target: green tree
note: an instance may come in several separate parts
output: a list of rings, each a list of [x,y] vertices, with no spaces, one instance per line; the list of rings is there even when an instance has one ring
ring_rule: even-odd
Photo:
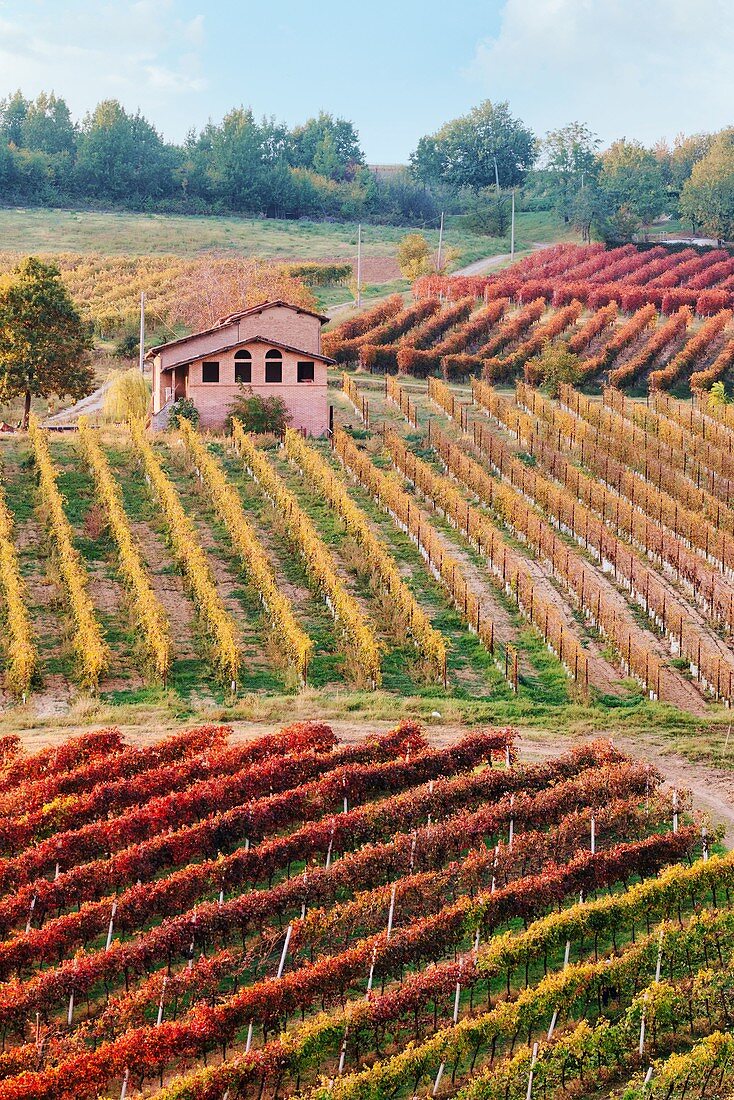
[[[240,392],[230,406],[226,423],[227,430],[231,432],[233,422],[236,420],[240,422],[244,431],[259,434],[282,434],[293,419],[283,399],[275,395],[266,397],[253,393],[252,389],[240,384]]]
[[[474,234],[492,237],[501,237],[505,236],[509,228],[511,220],[511,210],[510,201],[506,196],[487,189],[478,193],[468,201],[465,222],[467,229]]]
[[[416,178],[427,184],[444,182],[455,189],[467,188],[476,192],[493,185],[506,189],[522,184],[537,155],[536,140],[531,130],[511,115],[508,103],[493,104],[486,101],[466,115],[447,123],[435,134],[422,138],[410,159],[412,172]]]
[[[694,165],[690,177],[683,186],[680,203],[682,215],[690,220],[695,230],[704,232],[721,240],[730,240],[734,238],[734,129],[727,129],[718,134],[714,140],[708,153]]]
[[[666,211],[669,201],[665,186],[663,168],[653,153],[640,143],[621,139],[612,144],[601,156],[602,169],[599,178],[600,187],[607,193],[615,210],[624,206],[644,222],[648,222]]]
[[[403,237],[398,245],[397,259],[400,270],[404,278],[412,281],[427,273],[432,269],[430,245],[424,235],[414,232]]]
[[[713,383],[708,393],[707,398],[708,404],[714,407],[719,407],[729,403],[729,399],[726,392],[725,383],[720,380]]]
[[[251,110],[240,107],[228,113],[218,127],[209,126],[205,132],[205,155],[209,162],[209,173],[216,194],[220,196],[235,210],[252,211],[259,208],[263,192],[263,165],[265,157],[265,147],[264,136]]]
[[[67,396],[78,399],[91,392],[94,386],[94,372],[89,360],[91,337],[67,292],[57,267],[30,256],[0,281],[0,400],[7,401],[18,396],[24,396],[23,426],[27,427],[32,397]]]
[[[598,174],[599,166],[597,152],[601,140],[585,125],[576,122],[548,133],[541,145],[541,174],[550,194],[554,207],[567,223],[571,221],[573,206],[579,191]]]
[[[612,212],[609,198],[606,192],[599,187],[594,179],[587,183],[576,193],[571,204],[569,213],[570,223],[580,233],[585,244],[591,241],[593,234],[602,238],[610,234],[608,230],[608,219]]]
[[[23,140],[23,125],[25,121],[30,103],[22,94],[19,89],[10,96],[0,101],[0,134],[5,143],[21,147]]]
[[[289,142],[289,160],[293,167],[311,169],[317,173],[335,180],[349,179],[353,176],[356,169],[365,163],[356,129],[351,122],[322,111],[316,118],[311,118],[303,125],[293,129]]]
[[[76,146],[76,129],[72,121],[69,109],[65,101],[52,94],[41,92],[34,102],[29,104],[21,128],[21,137],[23,146],[29,149],[49,154],[61,154],[74,155]]]
[[[128,200],[133,196],[149,200],[171,193],[174,185],[173,169],[178,157],[172,147],[166,146],[152,125],[138,113],[130,116],[116,100],[102,101],[84,120],[78,142],[77,171],[83,186],[93,195],[120,200]]]
[[[561,384],[567,383],[574,384],[578,382],[580,374],[579,369],[579,357],[570,351],[566,343],[562,341],[557,342],[547,341],[536,362],[542,381],[542,385],[549,395],[554,398],[558,396]]]
[[[182,420],[190,422],[194,427],[198,427],[200,420],[200,416],[199,412],[191,398],[180,398],[173,403],[171,408],[167,427],[171,430],[175,430],[179,427]]]
[[[628,205],[623,205],[608,217],[608,235],[609,239],[629,241],[641,230],[641,219],[634,213]]]

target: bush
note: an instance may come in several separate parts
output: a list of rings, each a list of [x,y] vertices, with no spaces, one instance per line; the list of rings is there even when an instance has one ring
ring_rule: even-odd
[[[240,385],[240,393],[229,407],[226,423],[227,431],[231,432],[234,420],[239,421],[244,431],[259,434],[271,434],[280,435],[284,433],[292,418],[283,399],[274,395],[265,398],[252,392],[251,388]]]
[[[542,383],[544,388],[552,398],[557,398],[562,384],[577,384],[580,377],[580,366],[579,357],[569,350],[567,343],[562,341],[557,343],[548,342],[540,356],[532,363],[533,373]]]
[[[130,368],[114,377],[104,396],[103,415],[106,420],[113,423],[119,423],[142,418],[147,414],[150,400],[150,387],[138,368]]]
[[[137,356],[139,352],[139,335],[134,332],[128,332],[119,339],[115,346],[115,355],[121,358],[133,358]]]
[[[192,399],[188,398],[180,398],[173,403],[169,419],[169,426],[172,430],[178,428],[182,420],[188,420],[194,427],[198,427],[200,420],[200,414]]]

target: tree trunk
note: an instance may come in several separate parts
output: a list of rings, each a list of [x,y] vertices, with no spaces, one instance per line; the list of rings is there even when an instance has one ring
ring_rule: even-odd
[[[31,409],[31,391],[26,389],[25,395],[23,421],[22,427],[27,430],[29,422],[29,418]]]

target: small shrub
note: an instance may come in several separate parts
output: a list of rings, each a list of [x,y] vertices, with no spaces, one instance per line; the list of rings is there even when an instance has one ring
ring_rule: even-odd
[[[231,432],[234,420],[239,421],[244,431],[259,434],[282,434],[293,419],[283,399],[275,394],[264,398],[260,395],[254,394],[251,388],[241,385],[239,394],[230,406],[226,422],[227,431]]]
[[[198,427],[200,420],[200,414],[192,399],[188,398],[180,398],[172,405],[169,421],[169,428],[174,430],[178,428],[182,420],[188,420],[194,427]]]

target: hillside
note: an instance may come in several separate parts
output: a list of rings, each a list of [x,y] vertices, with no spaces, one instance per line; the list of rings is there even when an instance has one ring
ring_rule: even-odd
[[[37,252],[92,252],[104,255],[131,254],[135,255],[166,254],[189,257],[210,249],[270,259],[344,260],[356,258],[357,224],[324,221],[261,219],[256,218],[141,214],[103,211],[0,207],[0,237],[3,249],[27,254]],[[460,217],[447,219],[445,247],[458,249],[462,265],[483,256],[503,253],[509,250],[509,238],[478,237],[462,230]],[[397,243],[407,232],[424,232],[435,249],[438,243],[438,229],[369,225],[363,226],[363,246],[365,258],[394,258]],[[517,220],[517,249],[522,251],[536,241],[552,241],[573,236],[553,214],[519,212]]]
[[[0,1015],[4,1029],[0,1100],[96,1100],[103,1095],[192,1100],[283,1095],[315,1100],[391,1097],[409,1082],[439,1097],[479,1100],[531,1094],[534,1086],[551,1097],[590,1088],[631,1098],[681,1096],[694,1071],[730,1085],[733,1075],[727,1011],[732,962],[732,859],[687,793],[664,787],[660,773],[602,740],[578,745],[541,763],[525,759],[512,728],[478,730],[436,746],[413,721],[344,744],[323,721],[297,724],[246,741],[231,739],[231,728],[211,724],[177,732],[141,749],[126,743],[117,730],[99,730],[30,755],[12,738],[3,739],[0,772],[3,862],[0,889]]]
[[[299,710],[361,715],[436,714],[451,722],[472,716],[568,726],[583,718],[595,728],[675,721],[670,706],[690,715],[679,730],[707,725],[711,755],[719,751],[727,717],[714,703],[732,698],[734,662],[731,649],[730,510],[720,496],[715,445],[696,443],[696,425],[674,423],[685,443],[671,444],[660,492],[657,469],[641,448],[642,431],[656,439],[650,411],[643,430],[633,424],[638,406],[604,410],[611,426],[603,438],[589,420],[604,408],[596,401],[574,411],[518,392],[518,400],[492,390],[442,386],[439,382],[386,387],[376,380],[332,391],[338,425],[352,425],[353,434],[338,433],[336,452],[292,437],[286,451],[236,451],[226,440],[162,439],[151,445],[120,430],[47,439],[48,458],[100,641],[99,659],[72,600],[68,579],[56,569],[59,546],[52,488],[35,483],[43,436],[2,438],[4,490],[14,527],[21,595],[35,652],[24,707],[5,694],[6,720],[31,724],[57,716],[73,723],[80,705],[127,715],[217,712],[249,717],[283,713],[299,695]],[[603,501],[590,492],[596,468],[586,451],[587,477],[573,465],[584,429],[604,441],[606,478],[616,471]],[[242,539],[247,526],[285,603],[277,618],[261,605],[268,581]],[[121,525],[137,545],[143,580],[133,582],[121,553]],[[681,445],[709,474],[710,490],[680,475]],[[662,526],[640,520],[630,501],[645,491]],[[10,690],[25,666],[16,666],[9,637],[6,649],[6,684]],[[160,628],[141,618],[149,590],[159,609]],[[170,639],[170,658],[152,644],[161,628]],[[118,495],[122,519],[111,525],[111,492]],[[164,501],[161,476],[187,522]],[[676,406],[659,407],[660,424],[680,415]],[[565,460],[565,489],[547,479],[559,477]],[[113,490],[100,489],[103,466]],[[361,428],[354,401],[371,429]],[[612,577],[600,556],[617,564]],[[708,517],[691,524],[692,509]],[[399,476],[384,478],[391,462]]]

